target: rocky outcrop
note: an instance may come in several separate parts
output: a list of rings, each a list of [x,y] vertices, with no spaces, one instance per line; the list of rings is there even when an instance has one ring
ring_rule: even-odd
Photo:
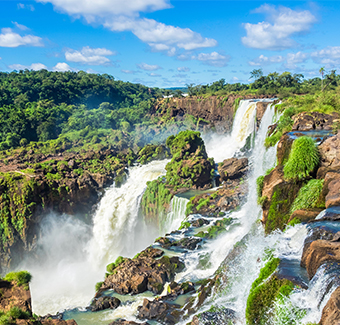
[[[31,297],[30,290],[28,290],[24,286],[18,285],[16,283],[3,280],[0,280],[0,289],[1,293],[0,300],[0,310],[4,312],[8,312],[12,307],[19,307],[22,311],[31,313],[32,308],[31,305]]]
[[[234,158],[230,158],[225,160],[220,164],[218,166],[218,171],[220,175],[222,181],[230,180],[240,178],[245,176],[248,170],[248,159],[246,158],[239,158],[241,159]]]
[[[314,276],[319,267],[327,261],[340,261],[340,243],[336,241],[320,240],[315,240],[309,244],[305,250],[304,248],[303,254],[301,260],[301,265],[305,267],[307,271],[308,275],[310,279]]]
[[[300,131],[323,130],[332,130],[332,127],[335,120],[340,118],[338,113],[326,114],[318,112],[303,112],[293,116],[294,125],[293,123],[292,131]]]
[[[288,223],[293,220],[297,218],[300,222],[305,223],[307,222],[315,219],[323,209],[315,208],[311,209],[307,209],[295,210],[291,215],[288,221]]]
[[[233,310],[225,308],[212,308],[211,307],[212,311],[203,312],[196,316],[194,316],[192,321],[189,325],[207,325],[211,324],[218,325],[223,325],[227,324],[230,325],[235,324],[236,320],[236,314]]]
[[[340,324],[340,287],[338,287],[332,294],[330,298],[327,303],[323,309],[321,319],[319,323],[321,325],[336,325]]]
[[[335,167],[340,166],[340,153],[339,149],[340,147],[340,131],[336,136],[330,137],[323,142],[319,147],[319,151],[321,156],[321,167]]]
[[[112,289],[119,294],[126,294],[130,293],[135,294],[141,293],[149,290],[157,294],[161,293],[165,283],[173,280],[176,273],[184,269],[184,264],[180,261],[178,257],[161,256],[165,253],[161,249],[148,248],[140,253],[139,256],[133,259],[126,259],[113,270],[113,273],[108,275],[102,285],[100,290]]]
[[[291,215],[290,208],[301,187],[302,183],[298,181],[285,181],[282,166],[276,166],[269,174],[264,177],[262,193],[262,199],[264,197],[262,222],[265,226],[265,231],[268,233],[276,229],[284,229]]]
[[[282,136],[278,143],[277,148],[277,157],[278,165],[284,165],[288,160],[291,149],[294,139],[293,139],[288,135],[286,134]]]
[[[92,302],[90,306],[90,310],[93,312],[95,312],[107,309],[115,309],[120,306],[121,301],[117,298],[116,297],[102,296],[104,297],[95,298]]]

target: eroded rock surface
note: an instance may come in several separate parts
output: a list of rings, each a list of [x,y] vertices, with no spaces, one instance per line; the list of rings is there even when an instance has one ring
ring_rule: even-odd
[[[248,170],[248,159],[246,158],[239,158],[241,159],[234,158],[231,158],[224,160],[223,163],[218,166],[218,171],[220,175],[222,181],[231,180],[243,177],[245,176]]]

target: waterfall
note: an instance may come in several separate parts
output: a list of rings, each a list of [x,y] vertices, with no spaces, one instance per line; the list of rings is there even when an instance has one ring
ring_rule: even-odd
[[[138,218],[139,206],[139,202],[146,186],[146,182],[154,180],[161,175],[165,174],[165,166],[168,160],[155,161],[145,165],[130,168],[128,180],[120,187],[113,186],[106,191],[93,218],[93,237],[89,247],[89,251],[90,259],[94,264],[104,266],[113,261],[120,255],[132,257],[143,247],[150,245],[159,234],[159,230],[149,225],[146,227],[141,218]]]
[[[231,133],[225,135],[209,134],[203,136],[207,151],[209,157],[213,157],[216,162],[220,162],[225,159],[233,157],[237,151],[241,149],[245,144],[248,136],[252,134],[255,129],[256,107],[258,100],[252,99],[250,100],[241,100],[238,108],[236,112]],[[273,99],[265,99],[260,101],[271,103]]]
[[[179,228],[181,224],[185,217],[185,214],[186,206],[189,201],[188,199],[182,197],[176,196],[174,196],[171,201],[171,204],[170,211],[166,216],[165,220],[161,220],[161,228],[160,230],[162,234],[164,234],[170,232]]]

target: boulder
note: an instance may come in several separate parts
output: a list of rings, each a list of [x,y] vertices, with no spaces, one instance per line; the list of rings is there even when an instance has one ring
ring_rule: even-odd
[[[155,300],[151,301],[145,298],[143,302],[143,305],[138,307],[138,318],[143,319],[155,320],[160,321],[166,324],[170,324],[170,325],[178,323],[181,315],[176,309],[180,309],[180,305],[170,304],[161,300],[161,298],[156,298]]]
[[[325,197],[325,204],[326,208],[328,208],[334,206],[340,206],[340,173],[332,172],[328,172],[325,177],[324,180],[324,184],[322,193]]]
[[[109,324],[110,325],[151,325],[147,322],[139,323],[132,321],[128,321],[124,319],[121,319],[114,321]]]
[[[319,150],[321,158],[321,166],[324,167],[333,167],[340,166],[340,132],[338,132],[338,134],[325,140],[319,147]]]
[[[246,158],[242,158],[238,159],[236,158],[230,158],[225,160],[224,160],[222,164],[218,166],[218,171],[222,180],[225,181],[229,179],[235,179],[240,178],[244,176],[248,170],[248,159]]]
[[[93,312],[95,312],[107,309],[116,309],[120,304],[121,303],[119,299],[115,297],[103,296],[104,297],[95,298],[91,304],[90,306],[90,310]]]
[[[304,249],[303,254],[301,260],[301,265],[306,267],[309,279],[311,279],[315,274],[317,270],[321,265],[327,261],[340,261],[340,242],[332,242],[325,240],[317,240],[312,242],[311,242],[307,249]]]
[[[319,323],[321,325],[340,325],[340,287],[338,287],[332,294],[330,298],[325,306],[322,311],[322,314],[321,319]]]
[[[288,221],[288,223],[294,219],[298,219],[302,222],[304,223],[315,219],[323,209],[315,208],[311,209],[307,209],[295,210],[290,217]]]
[[[164,256],[158,260],[157,258],[165,253],[160,249],[148,248],[140,253],[139,257],[132,259],[125,259],[120,265],[115,268],[113,273],[107,276],[101,288],[102,290],[113,289],[120,294],[137,294],[149,290],[159,295],[162,291],[165,283],[174,279],[175,273],[183,270],[184,264],[180,261],[178,257],[172,257]]]
[[[194,316],[191,325],[207,325],[211,324],[218,325],[224,325],[226,324],[231,325],[236,323],[236,313],[232,309],[222,308],[220,310],[214,311],[210,311],[204,312],[196,316]]]

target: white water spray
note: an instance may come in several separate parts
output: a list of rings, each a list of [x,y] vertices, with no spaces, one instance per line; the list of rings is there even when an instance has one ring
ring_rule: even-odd
[[[132,257],[144,247],[150,245],[159,234],[158,228],[152,228],[151,224],[146,227],[142,219],[138,217],[139,202],[146,186],[146,182],[154,180],[161,175],[165,174],[165,167],[167,160],[152,162],[146,165],[130,168],[128,180],[120,188],[113,186],[107,190],[99,205],[93,220],[93,238],[90,245],[89,250],[90,259],[94,264],[103,266],[115,260],[118,256],[122,255],[128,257]]]

